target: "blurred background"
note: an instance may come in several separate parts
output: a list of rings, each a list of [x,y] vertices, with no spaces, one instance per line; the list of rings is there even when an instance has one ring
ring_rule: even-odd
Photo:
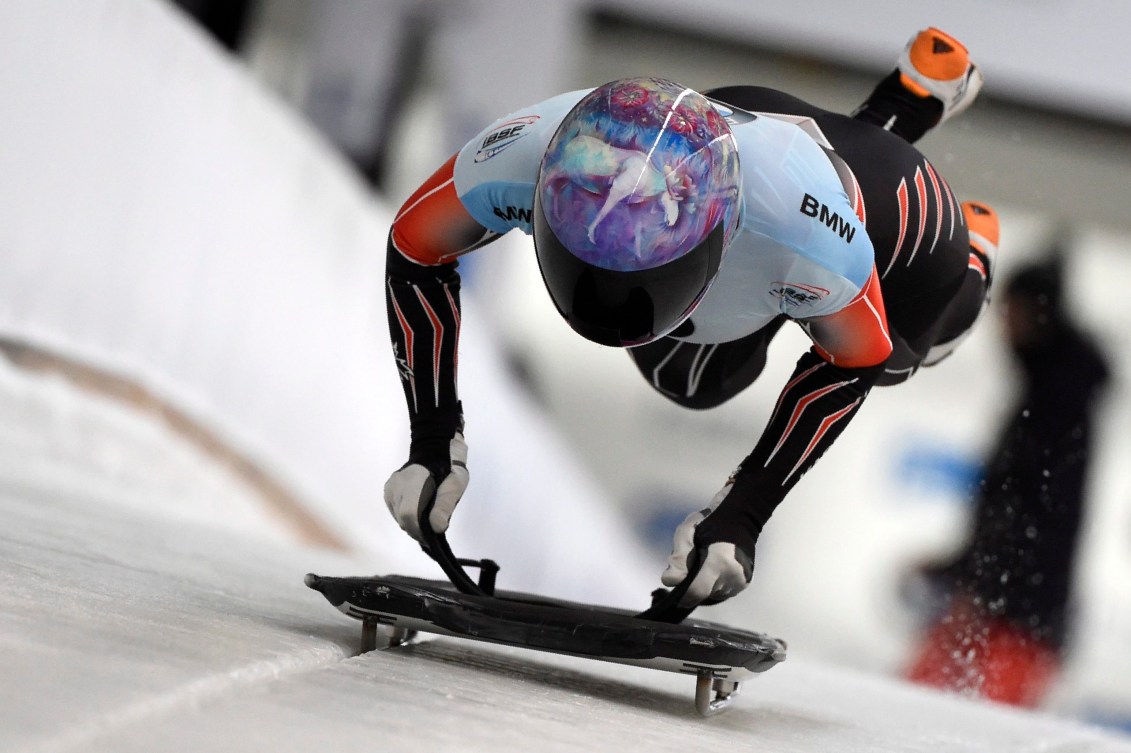
[[[1098,0],[1049,0],[1038,5],[983,1],[753,4],[727,0],[564,0],[525,4],[486,0],[134,0],[130,2],[14,3],[5,10],[0,88],[8,102],[0,137],[1,337],[5,354],[2,464],[5,477],[102,488],[109,499],[262,529],[312,545],[368,551],[384,567],[426,567],[385,514],[379,486],[405,453],[407,427],[383,328],[383,240],[393,211],[439,164],[488,123],[527,103],[624,76],[657,74],[697,88],[750,83],[780,88],[827,109],[848,112],[861,102],[917,30],[936,25],[966,43],[987,80],[977,105],[919,143],[961,198],[988,201],[1003,218],[998,277],[1056,247],[1065,258],[1066,304],[1110,356],[1113,375],[1097,415],[1066,668],[1044,705],[1049,712],[1131,730],[1131,396],[1125,379],[1131,364],[1131,214],[1131,59],[1119,34],[1131,24],[1131,8]],[[806,339],[784,330],[757,385],[719,410],[693,414],[669,404],[645,385],[624,353],[583,342],[562,323],[543,291],[528,238],[507,236],[461,264],[467,301],[461,365],[473,481],[452,535],[456,544],[524,570],[517,586],[625,605],[657,583],[674,525],[707,502],[752,446]],[[888,675],[901,673],[924,623],[905,580],[918,564],[954,550],[962,540],[973,487],[1012,401],[1017,382],[995,304],[954,357],[898,388],[876,390],[848,433],[798,486],[763,533],[752,588],[708,616],[785,637],[795,653]]]

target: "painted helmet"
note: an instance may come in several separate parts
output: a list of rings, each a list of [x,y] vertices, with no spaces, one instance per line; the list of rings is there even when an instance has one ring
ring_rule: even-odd
[[[651,342],[672,331],[689,316],[714,280],[738,223],[741,198],[737,148],[727,123],[703,95],[670,81],[652,78],[615,80],[590,92],[567,114],[549,144],[540,167],[534,200],[533,235],[541,274],[556,307],[575,331],[600,344],[625,347]]]

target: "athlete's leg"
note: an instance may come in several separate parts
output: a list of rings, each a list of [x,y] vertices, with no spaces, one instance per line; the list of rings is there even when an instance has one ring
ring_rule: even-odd
[[[628,349],[630,355],[643,375],[656,390],[679,405],[695,409],[715,408],[740,393],[758,377],[765,366],[769,343],[787,318],[782,315],[759,331],[739,340],[717,344],[698,344],[665,337],[653,343]]]
[[[875,254],[894,351],[877,385],[897,384],[909,378],[930,354],[934,345],[956,343],[961,333],[969,329],[984,299],[986,281],[976,275],[967,224],[971,211],[965,211],[945,179],[908,140],[905,134],[887,132],[870,124],[866,116],[853,118],[821,109],[782,92],[761,87],[735,86],[706,92],[713,98],[743,110],[812,118],[812,130],[835,151],[834,165],[840,160],[849,168],[852,180],[846,182],[846,192],[862,197],[860,207]],[[918,107],[932,100],[915,97],[911,102]],[[936,102],[935,116],[942,111]]]
[[[759,113],[774,113],[811,118],[821,138],[834,148],[833,165],[841,161],[850,169],[851,179],[845,182],[847,192],[859,191],[884,296],[885,306],[894,351],[877,385],[898,384],[911,376],[947,329],[953,331],[958,325],[944,322],[944,315],[964,284],[971,252],[963,211],[948,184],[918,150],[901,137],[874,127],[864,120],[826,111],[785,93],[764,87],[736,86],[708,91],[708,96],[735,107]]]
[[[970,332],[989,300],[999,239],[999,227],[997,213],[984,202],[963,202],[962,207],[967,224],[970,243],[970,252],[966,277],[958,293],[952,300],[943,316],[938,335],[924,361],[923,366],[932,366],[947,357]]]
[[[913,143],[938,124],[966,109],[975,99],[982,84],[982,74],[971,61],[967,50],[959,41],[938,29],[930,28],[918,33],[908,44],[898,61],[897,69],[879,83],[868,98],[853,114],[855,118],[880,126]]]
[[[906,381],[920,366],[927,367],[935,365],[951,354],[970,332],[988,302],[993,276],[993,266],[998,240],[997,214],[986,204],[979,202],[963,202],[962,208],[968,228],[969,246],[967,269],[959,285],[951,292],[942,291],[928,292],[922,299],[909,301],[900,317],[902,331],[893,328],[893,353],[885,367],[885,373],[877,382],[877,386],[888,386]],[[903,332],[913,333],[904,339]]]

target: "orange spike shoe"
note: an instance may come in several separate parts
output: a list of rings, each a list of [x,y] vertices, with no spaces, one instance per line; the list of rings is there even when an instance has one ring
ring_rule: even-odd
[[[933,26],[919,32],[907,45],[898,61],[901,82],[908,90],[921,97],[932,96],[943,103],[943,114],[940,122],[960,113],[972,104],[983,84],[983,77],[978,67],[971,62],[967,48],[953,37]]]
[[[960,204],[968,229],[970,244],[973,250],[980,253],[985,259],[987,279],[992,278],[993,268],[995,264],[1000,235],[999,219],[995,210],[984,202],[967,201]]]

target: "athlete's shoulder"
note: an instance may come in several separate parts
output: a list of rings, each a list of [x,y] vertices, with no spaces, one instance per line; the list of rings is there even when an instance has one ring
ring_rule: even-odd
[[[466,143],[457,155],[453,175],[457,194],[467,210],[480,224],[496,232],[504,233],[516,227],[529,233],[534,188],[540,163],[545,150],[565,115],[590,89],[564,93],[513,112],[487,126]]]
[[[738,145],[743,182],[744,204],[742,228],[756,236],[767,238],[860,287],[868,280],[874,260],[874,250],[862,220],[855,210],[828,152],[799,122],[761,115],[732,129]]]
[[[472,175],[472,170],[487,171],[492,168],[496,169],[507,161],[498,159],[506,153],[512,160],[521,153],[535,154],[539,157],[566,113],[589,91],[581,90],[562,94],[513,112],[495,121],[476,134],[460,151],[456,165],[457,187],[462,173],[466,177]],[[540,142],[542,150],[529,147],[536,147]]]

